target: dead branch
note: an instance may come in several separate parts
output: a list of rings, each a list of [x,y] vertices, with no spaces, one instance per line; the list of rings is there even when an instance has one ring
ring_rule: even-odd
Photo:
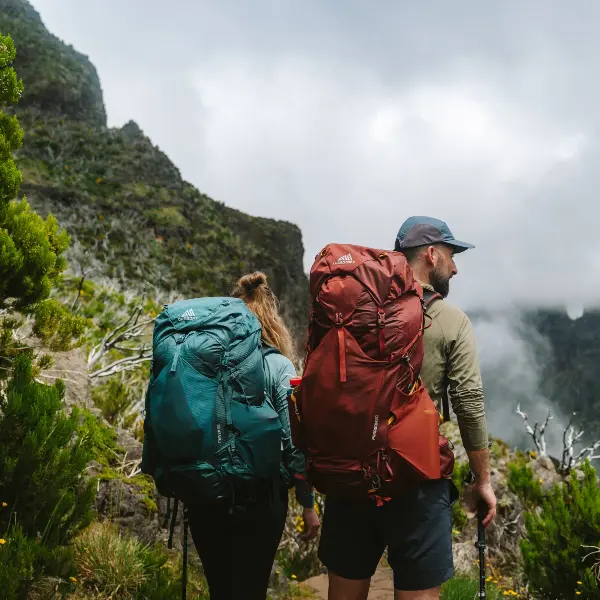
[[[596,556],[595,562],[591,569],[592,572],[597,581],[600,583],[600,547],[584,545],[581,547],[591,549],[593,550],[581,559],[583,563],[588,557],[592,556]]]
[[[567,475],[575,468],[579,468],[587,460],[594,460],[600,458],[600,456],[594,454],[597,449],[600,448],[600,440],[593,444],[582,449],[575,456],[575,445],[580,442],[584,434],[584,429],[578,430],[572,422],[576,414],[574,411],[568,424],[563,433],[563,450],[562,459],[557,472],[563,475]]]
[[[108,365],[90,373],[89,376],[92,379],[109,376],[118,373],[131,370],[142,364],[151,360],[152,356],[152,348],[148,348],[140,355],[127,357],[116,361]]]
[[[88,368],[92,369],[99,360],[122,342],[130,340],[141,336],[144,334],[146,326],[154,322],[154,318],[147,319],[139,321],[144,309],[141,306],[134,309],[128,319],[112,331],[107,333],[101,342],[92,349],[88,356]],[[141,348],[143,354],[147,352],[147,348]],[[127,348],[121,347],[120,350],[123,351]]]
[[[90,274],[98,268],[94,266],[86,270],[86,267],[97,251],[98,242],[96,241],[91,248],[86,249],[83,253],[83,261],[77,261],[79,266],[80,278],[75,297],[71,305],[71,312],[75,314],[79,308],[81,296],[83,291],[83,286],[85,281]]]
[[[517,407],[516,412],[518,414],[523,418],[527,432],[531,435],[532,438],[537,451],[540,456],[547,456],[547,450],[545,438],[545,432],[549,422],[553,417],[549,409],[545,422],[541,425],[536,421],[533,428],[530,425],[528,421],[528,414],[520,410],[520,402]]]

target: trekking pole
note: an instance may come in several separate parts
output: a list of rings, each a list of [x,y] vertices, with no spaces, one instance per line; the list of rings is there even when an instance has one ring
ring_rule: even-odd
[[[479,572],[480,586],[477,598],[483,599],[487,599],[486,588],[485,555],[486,542],[485,539],[485,528],[483,524],[483,520],[487,511],[487,507],[485,503],[480,500],[477,506],[477,516],[478,526],[477,541],[474,543],[479,552]],[[465,479],[465,483],[470,485],[475,482],[475,477],[473,471],[471,469]]]
[[[478,538],[475,545],[479,551],[479,575],[480,581],[479,598],[486,599],[486,584],[485,561],[485,550],[486,546],[485,537],[485,528],[483,524],[483,519],[487,511],[485,503],[479,502],[477,509],[478,517]]]

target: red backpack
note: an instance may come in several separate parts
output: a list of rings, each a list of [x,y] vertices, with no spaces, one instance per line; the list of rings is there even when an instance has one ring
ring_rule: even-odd
[[[440,416],[419,377],[423,356],[423,333],[425,321],[423,291],[402,253],[380,250],[355,245],[329,244],[317,256],[310,272],[310,293],[312,301],[304,371],[289,403],[293,442],[307,455],[307,476],[316,490],[324,494],[340,493],[347,497],[373,497],[380,502],[399,490],[423,480],[450,477],[455,459],[446,439],[439,434]]]

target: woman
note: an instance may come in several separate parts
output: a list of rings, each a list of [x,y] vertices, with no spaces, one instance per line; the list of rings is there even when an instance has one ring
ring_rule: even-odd
[[[229,514],[227,507],[189,512],[189,522],[192,536],[202,562],[212,600],[265,600],[271,570],[284,527],[288,508],[288,490],[282,479],[261,490],[256,501],[249,504],[241,514]],[[260,271],[239,278],[232,292],[232,296],[243,299],[261,322],[263,345],[275,347],[279,352],[268,353],[264,360],[267,393],[279,415],[282,429],[283,472],[288,478],[305,472],[305,457],[292,445],[287,403],[287,392],[290,378],[297,374],[293,365],[294,355],[292,338],[279,313],[277,299],[268,285],[266,275]],[[294,477],[296,498],[304,508],[303,514],[306,530],[301,539],[308,540],[314,538],[320,524],[314,508],[314,494],[305,481]]]

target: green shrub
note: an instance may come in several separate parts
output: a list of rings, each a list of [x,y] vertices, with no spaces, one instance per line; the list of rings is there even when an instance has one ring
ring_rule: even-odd
[[[2,590],[2,597],[6,600],[16,600],[22,597],[23,593],[27,591],[33,581],[38,561],[39,545],[35,540],[28,539],[18,525],[13,525],[2,532],[0,555],[0,583]]]
[[[573,598],[576,590],[581,592],[583,598],[594,598],[600,596],[600,587],[591,570],[594,563],[593,557],[583,560],[590,550],[584,546],[600,546],[600,491],[595,471],[587,461],[583,468],[584,478],[579,482],[576,473],[572,473],[568,480],[561,485],[557,484],[542,502],[540,512],[525,513],[526,534],[521,543],[524,572],[529,582],[531,590],[540,594],[543,598],[550,597],[554,599]]]
[[[70,416],[64,415],[63,408],[64,384],[59,381],[51,387],[33,380],[31,363],[26,357],[16,357],[13,377],[8,383],[6,393],[0,400],[0,429],[2,441],[0,445],[0,502],[6,503],[8,509],[0,512],[0,534],[8,529],[11,518],[15,515],[25,534],[32,538],[40,537],[41,542],[50,548],[65,543],[90,521],[94,490],[91,482],[85,484],[81,478],[88,463],[93,458],[91,441],[80,425],[78,411],[74,410]]]
[[[160,547],[154,548],[141,542],[128,534],[119,533],[115,527],[107,523],[97,524],[84,531],[76,542],[78,579],[79,585],[94,592],[94,600],[126,600],[141,598],[148,600],[178,600],[181,596],[181,568],[173,566],[168,557]],[[188,597],[199,598],[207,598],[205,582],[191,567],[188,572]],[[182,555],[178,553],[176,558],[180,561]]]
[[[302,515],[303,507],[296,501],[294,488],[289,493],[288,513],[279,551],[276,558],[286,576],[301,581],[321,573],[323,569],[317,555],[320,536],[319,535],[313,540],[306,542],[299,540],[299,536],[304,529]],[[324,497],[316,492],[316,512],[322,520],[324,506]]]
[[[460,463],[455,463],[452,479],[458,490],[461,495],[464,487],[464,481],[470,469],[469,461]],[[466,525],[468,521],[468,517],[459,500],[453,505],[452,514],[453,528],[460,532]]]
[[[541,484],[536,478],[532,468],[521,460],[511,461],[508,465],[508,487],[514,493],[524,502],[526,506],[536,506],[540,504],[544,495]]]
[[[96,386],[92,390],[92,398],[96,406],[101,409],[104,417],[109,423],[113,425],[120,424],[133,404],[137,399],[134,394],[135,390],[128,386],[126,380],[122,377],[119,378],[113,377],[106,382]]]

